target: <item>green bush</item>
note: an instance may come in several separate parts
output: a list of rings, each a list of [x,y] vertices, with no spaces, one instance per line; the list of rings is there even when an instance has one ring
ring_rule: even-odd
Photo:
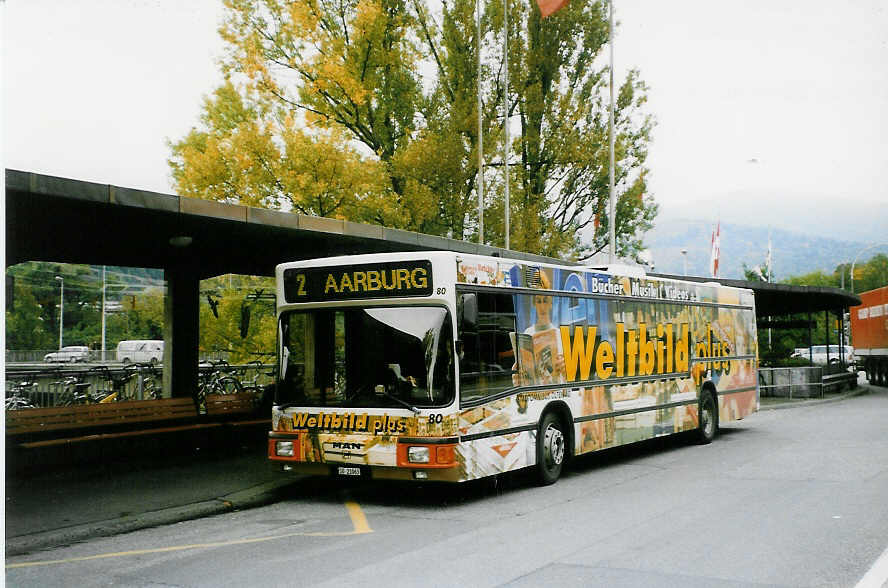
[[[767,354],[762,357],[760,362],[762,367],[807,367],[812,365],[808,359],[796,357],[777,357],[773,354]]]

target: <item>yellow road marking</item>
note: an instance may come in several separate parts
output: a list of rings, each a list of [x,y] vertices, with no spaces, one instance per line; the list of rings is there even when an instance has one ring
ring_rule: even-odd
[[[346,532],[297,532],[265,537],[254,538],[217,542],[190,544],[146,549],[116,552],[54,560],[33,561],[5,565],[6,569],[53,565],[103,559],[112,558],[181,551],[194,549],[209,548],[259,543],[299,536],[314,537],[334,537],[373,533],[362,510],[356,502],[349,500],[344,503],[353,525],[353,530]]]
[[[354,529],[353,534],[371,533],[372,531],[362,510],[356,502],[349,500],[345,502],[345,505],[353,524]]]

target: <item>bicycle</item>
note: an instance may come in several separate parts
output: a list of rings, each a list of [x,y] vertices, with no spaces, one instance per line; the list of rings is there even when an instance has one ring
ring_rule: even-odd
[[[254,370],[254,376],[249,380],[242,384],[243,392],[253,394],[253,404],[258,407],[262,402],[266,389],[266,385],[260,384],[259,380],[263,374],[273,379],[276,373],[275,366],[272,366],[272,370],[267,372],[262,371],[264,364],[259,360],[251,360],[244,369],[244,376],[246,376],[247,371],[251,369]]]
[[[9,382],[10,386],[9,392],[5,400],[5,410],[16,410],[30,408],[36,408],[38,405],[34,403],[34,396],[37,389],[37,381],[21,380],[22,381]]]
[[[111,385],[110,389],[106,388],[100,392],[103,394],[100,402],[122,401],[135,400],[134,395],[132,390],[127,388],[127,385],[131,379],[137,375],[137,368],[130,366],[126,366],[120,374],[116,375],[106,366],[97,366],[89,370],[98,373],[101,378]]]
[[[134,364],[135,369],[137,369],[140,380],[139,385],[141,387],[143,399],[150,399],[155,400],[162,397],[162,382],[160,382],[160,375],[157,370],[155,360],[148,363],[142,363]]]
[[[55,397],[55,406],[68,406],[90,404],[95,404],[100,402],[106,397],[100,392],[95,392],[91,390],[92,383],[85,382],[77,375],[67,375],[61,380],[53,382],[52,385],[61,390]]]
[[[198,388],[196,392],[196,402],[200,413],[204,414],[207,410],[207,394],[219,394],[228,395],[242,392],[241,382],[232,374],[236,373],[236,369],[231,367],[226,360],[208,360],[204,362],[212,369],[199,371]],[[206,367],[204,364],[199,367]]]
[[[232,368],[226,360],[220,360],[214,361],[210,360],[209,363],[212,369],[208,371],[204,371],[199,374],[198,391],[198,396],[201,401],[205,400],[206,394],[235,394],[243,391],[243,387],[238,378],[234,375],[237,371],[236,368]]]

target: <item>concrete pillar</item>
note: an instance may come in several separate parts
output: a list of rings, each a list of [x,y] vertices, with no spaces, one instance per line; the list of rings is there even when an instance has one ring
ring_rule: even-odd
[[[808,315],[808,337],[809,359],[809,363],[813,366],[813,349],[812,344],[813,339],[812,332],[813,324],[814,324],[811,312],[809,310]]]
[[[196,394],[198,379],[199,313],[199,280],[195,271],[186,267],[178,267],[165,270],[168,290],[164,303],[164,355],[163,388],[165,392],[170,391],[173,397],[192,397]]]
[[[844,317],[845,309],[841,308],[839,316],[839,350],[840,364],[844,370],[846,366],[846,357],[844,343]]]

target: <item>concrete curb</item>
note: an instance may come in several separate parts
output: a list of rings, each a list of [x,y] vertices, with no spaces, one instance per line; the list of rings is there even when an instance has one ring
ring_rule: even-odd
[[[857,396],[871,393],[869,386],[859,384],[857,388],[843,395],[830,398],[806,400],[804,401],[790,401],[785,403],[766,406],[760,406],[759,412],[764,411],[798,408],[838,402]]]
[[[6,557],[20,555],[35,551],[64,546],[94,538],[107,537],[149,528],[181,522],[269,504],[276,499],[280,490],[295,483],[299,479],[292,477],[264,483],[214,499],[142,513],[125,517],[94,522],[32,534],[6,538]]]

